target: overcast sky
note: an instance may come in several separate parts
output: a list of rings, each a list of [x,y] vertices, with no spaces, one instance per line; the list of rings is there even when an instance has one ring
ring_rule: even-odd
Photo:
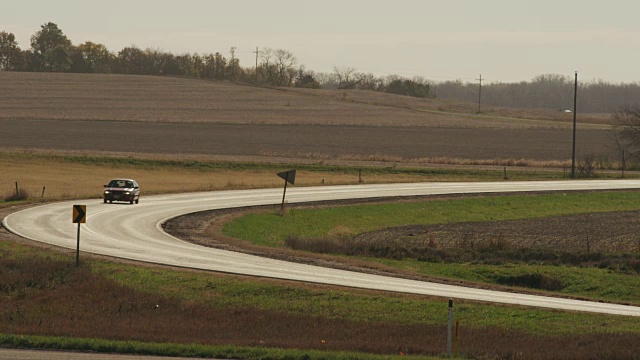
[[[30,36],[48,22],[55,22],[75,45],[90,41],[101,43],[115,53],[127,46],[158,49],[174,53],[202,53],[219,52],[228,57],[230,48],[235,47],[237,56],[245,67],[254,66],[256,46],[290,50],[306,68],[319,72],[331,72],[334,66],[353,68],[378,75],[396,74],[409,77],[417,75],[436,81],[459,79],[472,82],[481,75],[490,82],[528,81],[537,75],[551,73],[572,77],[576,69],[583,80],[602,80],[615,83],[640,81],[640,20],[640,2],[631,0],[588,1],[568,0],[328,0],[316,1],[294,0],[186,0],[174,1],[152,0],[111,0],[107,1],[67,0],[6,1],[0,8],[0,30],[14,33],[22,49],[30,48]]]

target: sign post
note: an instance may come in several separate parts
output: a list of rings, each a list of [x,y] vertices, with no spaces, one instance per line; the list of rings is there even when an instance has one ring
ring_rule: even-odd
[[[76,266],[79,266],[79,258],[80,236],[80,231],[81,223],[86,223],[86,205],[73,205],[73,211],[72,222],[78,224],[77,229],[77,239],[76,262]]]
[[[286,192],[287,187],[287,183],[292,183],[290,184],[294,185],[296,173],[296,169],[283,172],[279,173],[276,175],[285,180],[284,184],[284,188],[282,202],[280,212],[282,216],[284,213],[284,207]]]
[[[448,325],[447,330],[448,328],[447,334],[448,332],[447,347],[447,357],[451,357],[452,343],[452,314],[453,300],[449,298],[448,305]]]

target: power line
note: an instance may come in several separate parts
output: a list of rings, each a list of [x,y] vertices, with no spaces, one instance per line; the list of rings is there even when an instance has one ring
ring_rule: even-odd
[[[480,73],[479,79],[475,79],[478,80],[479,80],[479,86],[478,107],[478,111],[476,112],[480,113],[481,111],[481,103],[482,85],[482,76]]]
[[[255,83],[258,84],[258,61],[259,49],[256,45],[255,56],[256,54],[255,61]]]

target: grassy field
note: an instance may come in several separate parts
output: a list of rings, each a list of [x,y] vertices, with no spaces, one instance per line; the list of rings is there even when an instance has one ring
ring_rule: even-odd
[[[84,259],[80,267],[76,267],[72,253],[45,250],[3,240],[0,244],[0,294],[4,297],[0,321],[0,343],[4,345],[68,350],[251,359],[360,358],[364,359],[404,355],[438,356],[444,354],[446,343],[447,299],[339,288],[149,266],[123,264],[94,259]],[[457,325],[454,353],[467,358],[485,357],[508,358],[517,352],[524,359],[544,359],[552,355],[567,358],[583,358],[595,354],[617,358],[639,352],[640,319],[626,317],[586,314],[456,301],[454,315]],[[609,348],[605,344],[619,344]]]
[[[228,224],[223,230],[230,236],[249,240],[263,246],[284,246],[285,239],[289,236],[314,237],[326,236],[332,233],[355,234],[382,228],[406,225],[463,222],[478,222],[538,218],[582,213],[632,210],[640,210],[640,192],[605,192],[603,193],[566,193],[543,195],[524,195],[477,197],[466,199],[457,199],[350,206],[329,207],[303,210],[291,209],[284,217],[275,213],[249,214]]]

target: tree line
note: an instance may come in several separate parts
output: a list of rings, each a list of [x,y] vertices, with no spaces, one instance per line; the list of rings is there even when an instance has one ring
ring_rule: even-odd
[[[481,99],[479,99],[480,87],[478,83],[464,83],[458,80],[438,83],[433,86],[434,93],[440,98],[448,98],[493,105],[502,107],[521,108],[539,108],[561,110],[573,110],[575,80],[574,76],[566,76],[555,74],[545,74],[534,77],[530,82],[482,84]],[[626,83],[614,84],[602,81],[578,81],[577,94],[577,112],[596,113],[611,113],[616,111],[623,105],[636,103],[640,97],[640,83]]]
[[[342,70],[336,67],[333,74],[317,74],[305,68],[290,51],[279,49],[264,48],[258,51],[258,60],[255,67],[243,67],[235,54],[235,48],[231,48],[227,57],[218,52],[205,54],[176,54],[154,49],[141,49],[134,46],[126,47],[117,52],[110,51],[105,45],[89,41],[74,46],[57,24],[50,22],[45,24],[31,36],[31,48],[23,50],[19,47],[14,34],[4,31],[0,32],[0,70],[9,71],[132,74],[141,75],[174,76],[219,80],[274,86],[310,88],[333,87],[343,89],[363,89],[395,93],[409,96],[432,97],[429,83],[423,80],[406,79],[398,77],[380,79],[370,74],[360,74],[351,69]]]
[[[143,49],[134,46],[126,47],[117,52],[110,51],[105,45],[89,41],[74,46],[57,24],[50,22],[45,24],[31,36],[30,49],[21,50],[13,33],[0,31],[0,70],[87,73],[111,73],[145,75],[174,76],[228,81],[268,86],[378,91],[422,98],[434,98],[453,99],[505,107],[528,108],[541,108],[561,110],[573,109],[574,83],[572,77],[554,74],[540,75],[528,82],[482,84],[481,100],[479,83],[456,81],[433,82],[421,77],[406,78],[394,75],[380,77],[348,67],[334,67],[331,73],[319,73],[306,69],[291,52],[281,49],[256,49],[258,56],[255,66],[242,66],[235,54],[235,48],[231,48],[227,57],[219,52],[204,54],[189,53],[177,54],[149,48]],[[578,112],[610,113],[618,110],[622,105],[636,103],[640,97],[640,83],[613,84],[602,81],[579,82],[578,95]]]

